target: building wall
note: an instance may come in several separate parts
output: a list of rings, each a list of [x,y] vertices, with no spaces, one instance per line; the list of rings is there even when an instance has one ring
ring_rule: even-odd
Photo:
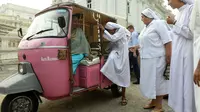
[[[18,45],[20,41],[20,39],[18,38],[14,39],[16,38],[11,39],[9,38],[1,38],[1,45],[0,50],[10,50],[11,49],[12,50],[18,47]]]
[[[126,26],[127,22],[126,24],[126,14],[127,16],[126,10],[127,6],[126,8],[126,0],[91,0],[92,6],[91,4],[91,8],[100,12],[102,12],[111,16],[115,17],[121,25]],[[86,7],[87,7],[87,0],[74,0],[74,2]],[[63,0],[63,2],[69,1],[67,0]]]
[[[127,24],[133,24],[138,32],[139,32],[143,29],[144,25],[142,21],[141,20],[141,12],[146,8],[150,8],[156,12],[158,16],[162,19],[164,19],[168,16],[166,15],[173,13],[169,10],[167,10],[165,6],[163,6],[164,1],[162,0],[129,0],[131,5],[130,9],[130,13],[128,15],[128,21],[129,23]]]
[[[9,60],[17,59],[18,58],[17,53],[17,51],[12,51],[10,52],[1,53],[0,55],[0,58],[2,62],[5,62]]]
[[[35,14],[40,11],[38,10],[26,7],[13,4],[9,3],[6,4],[3,4],[0,8],[0,13],[3,14],[15,16],[17,16],[28,19],[32,19],[34,18],[34,14]]]
[[[1,38],[0,54],[0,60],[5,60],[16,59],[17,57],[17,48],[20,41],[20,39],[18,38],[14,39],[16,38],[9,39],[11,38]]]
[[[5,60],[13,59],[17,58],[17,48],[20,41],[20,39],[18,36],[17,32],[18,28],[22,28],[23,29],[23,33],[25,33],[30,25],[34,17],[34,16],[39,10],[32,9],[27,7],[16,5],[8,3],[0,6],[0,43],[0,61]],[[6,33],[1,33],[2,32],[8,32]]]
[[[119,20],[121,25],[126,26],[130,24],[133,24],[138,32],[139,32],[143,29],[144,25],[141,21],[141,12],[146,8],[150,8],[157,12],[157,14],[161,17],[159,18],[164,18],[167,16],[165,15],[171,12],[168,10],[162,5],[165,2],[162,0],[91,0],[92,2],[92,7],[90,8],[97,10],[101,12],[106,13],[117,18],[117,19],[120,18]],[[54,2],[57,1],[56,3],[70,1],[75,2],[86,7],[87,7],[87,0],[53,0]],[[127,1],[130,5],[130,13],[128,13]]]

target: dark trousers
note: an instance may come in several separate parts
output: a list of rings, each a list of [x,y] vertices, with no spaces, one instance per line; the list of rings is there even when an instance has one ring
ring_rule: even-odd
[[[135,74],[138,82],[140,82],[140,70],[137,57],[138,56],[138,53],[136,53],[137,55],[136,57],[132,55],[134,54],[131,52],[129,52],[129,57],[130,67],[130,71],[134,71]],[[137,52],[138,52],[138,51],[137,50]]]

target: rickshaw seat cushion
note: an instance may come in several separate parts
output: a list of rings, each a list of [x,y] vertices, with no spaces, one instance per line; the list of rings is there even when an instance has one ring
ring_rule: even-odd
[[[97,64],[101,63],[100,62],[100,61],[99,57],[95,57],[95,59],[94,57],[92,61],[90,60],[85,59],[81,60],[80,64],[83,65],[87,66],[91,66]]]

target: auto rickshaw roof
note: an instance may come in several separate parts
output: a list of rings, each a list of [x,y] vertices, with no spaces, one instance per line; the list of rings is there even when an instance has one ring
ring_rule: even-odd
[[[47,11],[51,9],[58,8],[64,6],[68,6],[74,8],[78,8],[85,11],[94,13],[99,14],[102,16],[109,18],[115,21],[116,23],[116,18],[114,17],[109,16],[109,15],[102,12],[100,12],[96,10],[88,8],[73,2],[63,2],[61,3],[55,4],[45,9],[37,14],[36,15],[36,16],[41,14],[42,13]]]

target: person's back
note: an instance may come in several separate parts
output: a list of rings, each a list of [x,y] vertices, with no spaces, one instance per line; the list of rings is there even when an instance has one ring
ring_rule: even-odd
[[[75,28],[72,30],[71,37],[71,54],[89,54],[89,51],[90,47],[88,42],[82,29],[80,28]]]

